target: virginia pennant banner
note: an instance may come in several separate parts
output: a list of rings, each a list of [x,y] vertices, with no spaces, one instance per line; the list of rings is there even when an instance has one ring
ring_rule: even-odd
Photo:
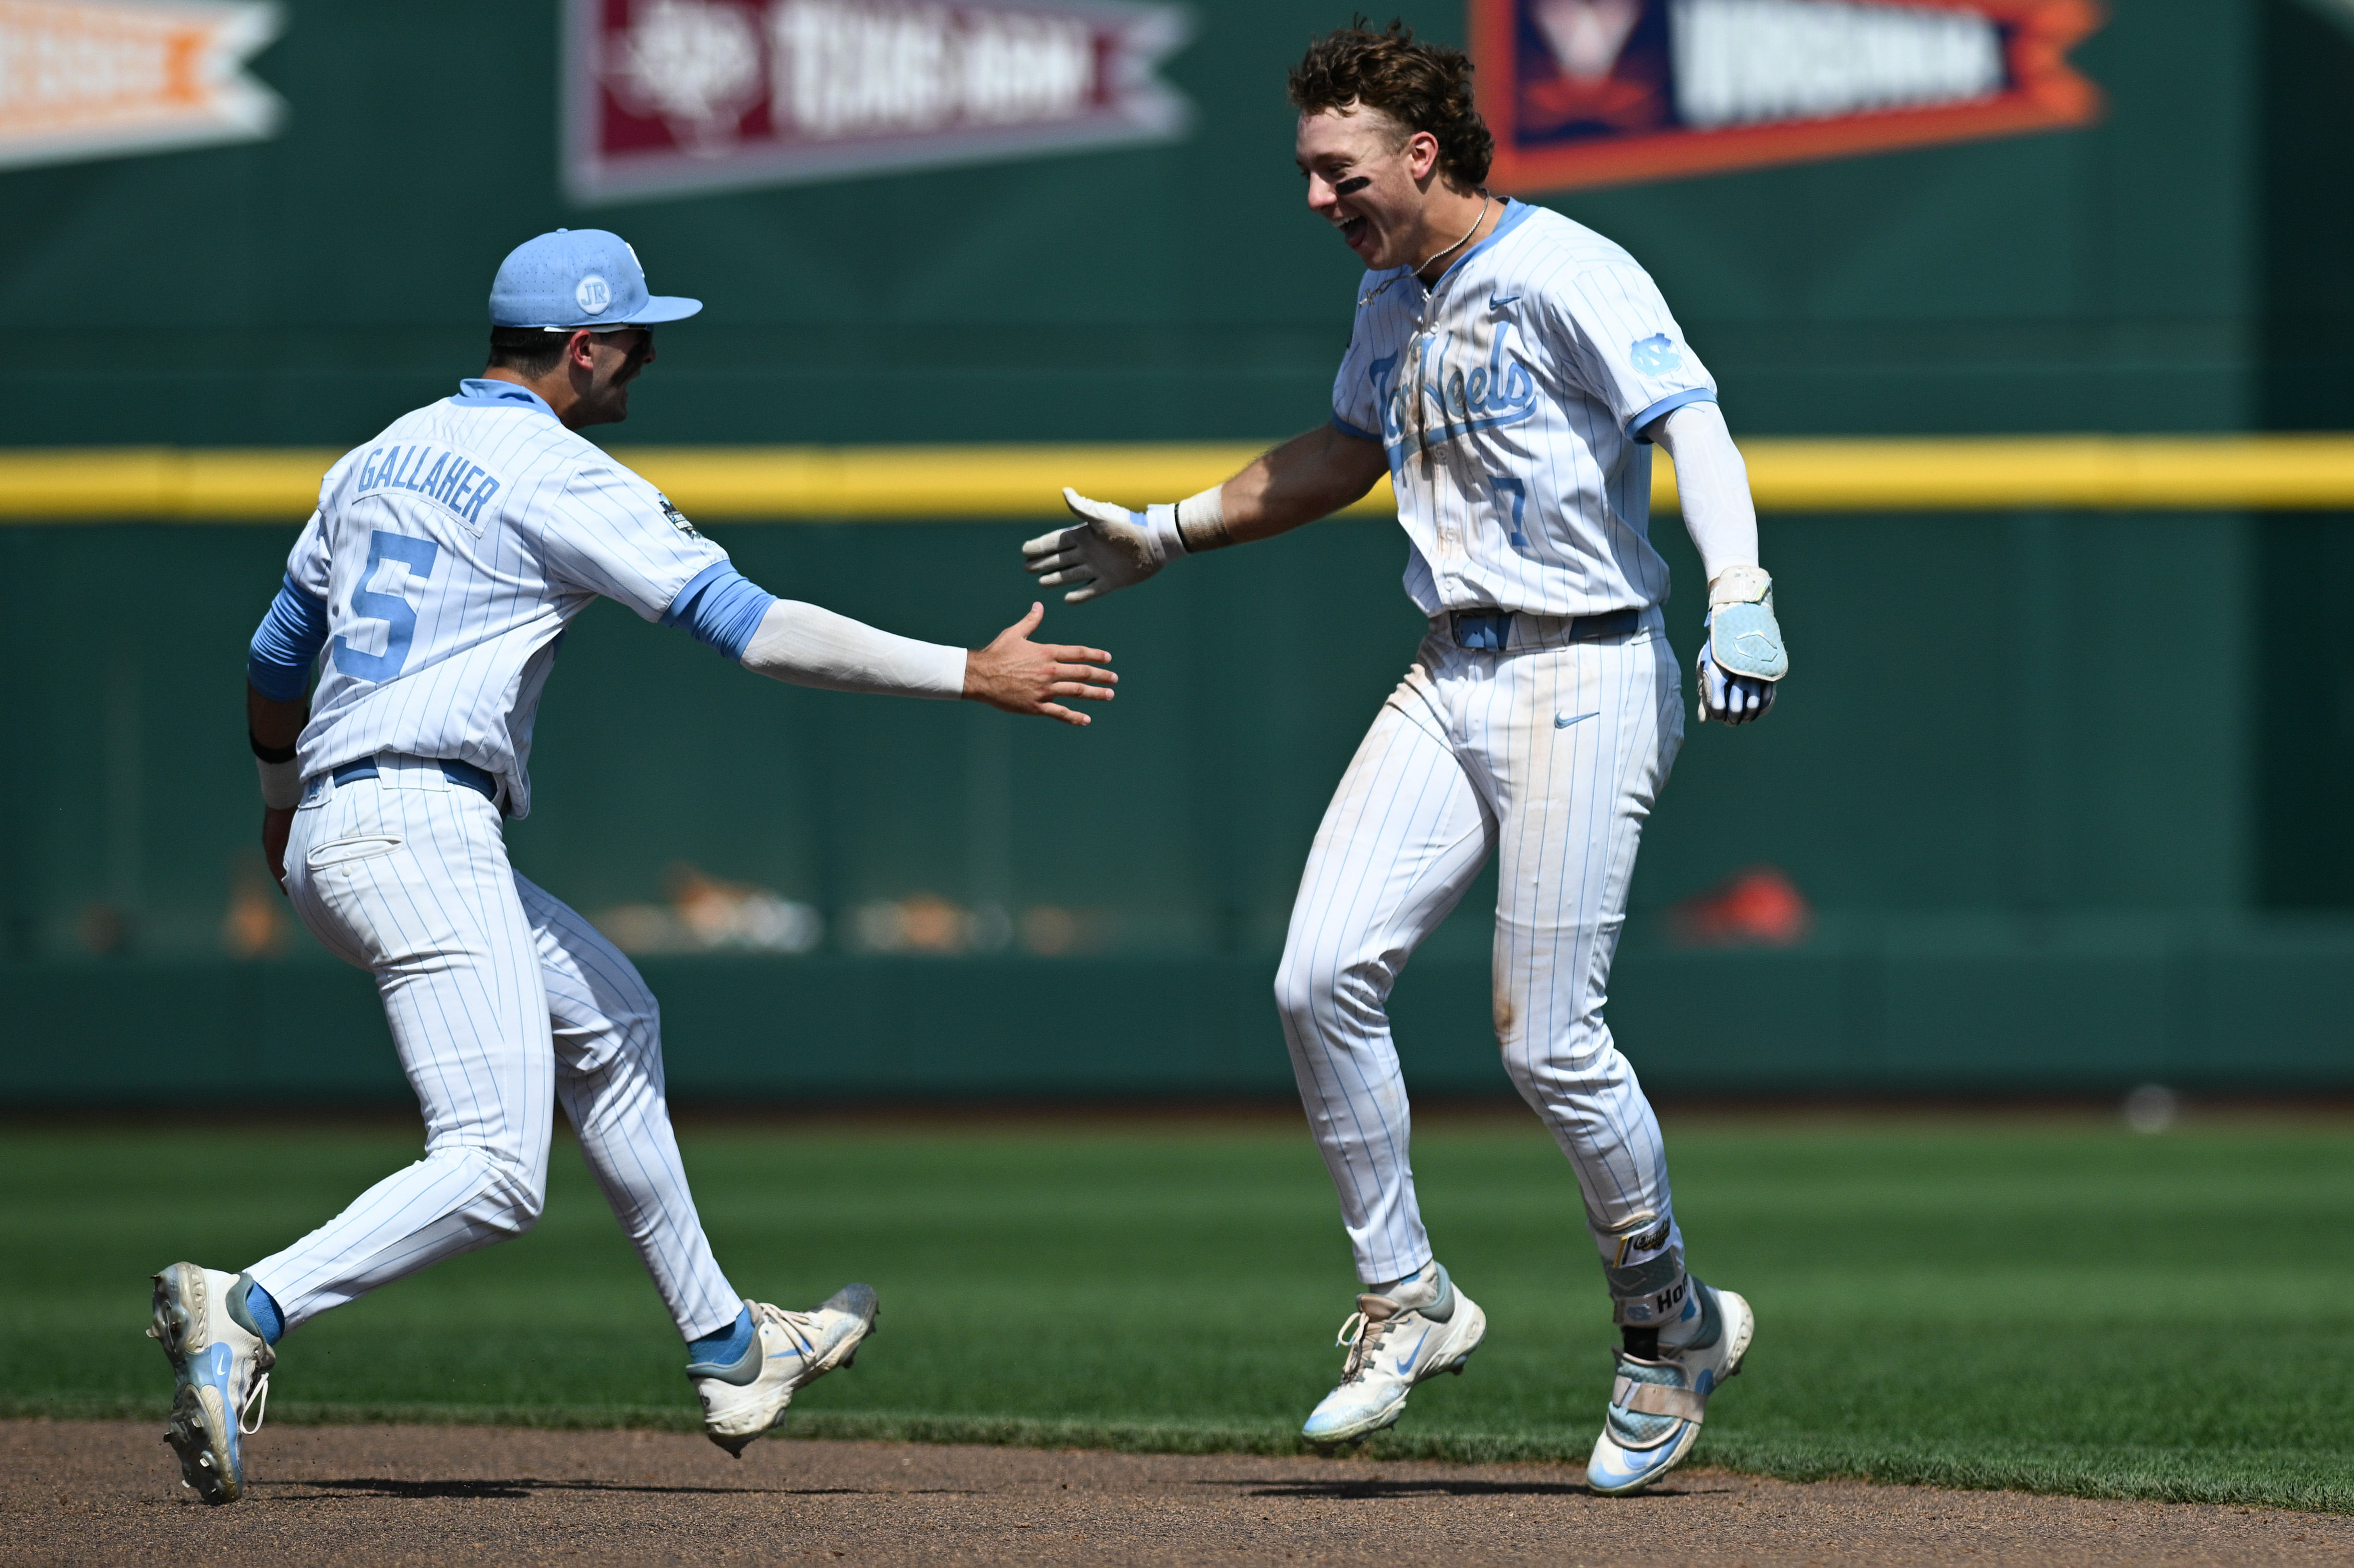
[[[1499,143],[1490,183],[1500,190],[1540,191],[1621,184],[2082,125],[2098,117],[2102,95],[2066,61],[2067,51],[2104,20],[2091,0],[1942,0],[1891,5],[1875,0],[1471,0],[1471,33],[1481,110]]]

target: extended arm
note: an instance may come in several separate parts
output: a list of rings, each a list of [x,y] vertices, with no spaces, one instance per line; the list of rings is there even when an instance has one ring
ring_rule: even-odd
[[[1651,429],[1652,437],[1674,461],[1680,506],[1708,578],[1707,641],[1698,659],[1696,671],[1700,717],[1736,726],[1764,716],[1788,664],[1773,609],[1771,578],[1758,565],[1757,526],[1744,464],[1716,403],[1702,400],[1680,407]]]
[[[1308,432],[1262,455],[1228,481],[1174,504],[1155,504],[1140,513],[1064,491],[1066,504],[1083,525],[1055,530],[1023,543],[1025,567],[1047,588],[1068,586],[1066,601],[1076,604],[1142,580],[1177,556],[1267,538],[1319,519],[1363,497],[1387,470],[1384,448],[1328,425]]]
[[[936,698],[971,698],[1010,712],[1047,716],[1082,726],[1091,721],[1054,699],[1109,700],[1118,677],[1092,665],[1110,659],[1102,650],[1031,642],[1028,637],[1044,615],[1040,605],[980,651],[971,651],[906,638],[808,603],[778,599],[758,588],[723,561],[685,585],[661,620],[681,627],[756,673],[783,682],[839,691]]]
[[[811,604],[778,599],[768,609],[740,660],[746,669],[780,681],[833,690],[979,700],[1008,712],[1053,717],[1081,726],[1092,721],[1053,699],[1108,701],[1118,675],[1092,665],[1110,660],[1108,652],[1082,647],[1039,644],[1027,640],[1044,614],[1039,604],[985,647],[972,652],[902,638]]]

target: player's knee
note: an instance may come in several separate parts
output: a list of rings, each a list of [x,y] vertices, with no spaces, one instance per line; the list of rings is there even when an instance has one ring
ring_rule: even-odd
[[[1339,1027],[1353,1032],[1381,1029],[1385,1018],[1385,1002],[1393,976],[1379,959],[1347,963],[1335,955],[1288,950],[1277,974],[1275,1002],[1295,1038],[1308,1038]]]
[[[1497,1039],[1508,1063],[1517,1054],[1524,1033],[1526,1012],[1521,998],[1500,987],[1493,990],[1491,995],[1492,1023]]]
[[[544,1211],[544,1192],[529,1191],[501,1194],[501,1200],[493,1209],[490,1220],[491,1226],[506,1239],[518,1238],[529,1233],[537,1224]]]
[[[478,1205],[481,1222],[504,1240],[525,1235],[535,1226],[544,1212],[546,1200],[546,1173],[505,1159],[493,1157],[489,1160],[490,1168],[482,1202]]]
[[[1610,1033],[1598,1015],[1575,1020],[1565,1029],[1540,1033],[1526,1029],[1524,1017],[1516,1019],[1509,1032],[1503,1015],[1504,1002],[1498,1003],[1498,1033],[1503,1065],[1522,1098],[1538,1106],[1564,1097],[1575,1097],[1604,1086],[1626,1071]]]
[[[1278,969],[1274,986],[1274,999],[1279,1013],[1295,1031],[1312,1026],[1318,994],[1313,966],[1288,949]]]
[[[1349,990],[1346,968],[1326,956],[1309,951],[1288,950],[1278,969],[1275,985],[1275,1001],[1283,1017],[1298,1030],[1314,1030],[1320,1019],[1333,1015],[1336,1002],[1344,1000]]]

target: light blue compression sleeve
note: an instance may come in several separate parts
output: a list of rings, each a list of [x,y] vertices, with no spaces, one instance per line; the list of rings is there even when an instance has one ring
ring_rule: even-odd
[[[661,619],[661,625],[681,627],[732,661],[739,661],[776,598],[751,583],[725,561],[706,568],[681,589]]]
[[[327,636],[326,603],[300,588],[290,577],[285,578],[275,600],[250,641],[248,673],[252,687],[273,701],[289,702],[303,697],[310,673]]]

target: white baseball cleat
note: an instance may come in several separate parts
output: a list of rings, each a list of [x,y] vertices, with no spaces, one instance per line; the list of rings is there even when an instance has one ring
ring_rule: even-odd
[[[704,1409],[705,1435],[737,1458],[750,1443],[780,1423],[794,1392],[837,1367],[849,1367],[864,1338],[873,1331],[879,1307],[872,1287],[852,1283],[808,1312],[789,1311],[769,1304],[746,1300],[756,1324],[752,1344],[732,1367],[698,1362],[685,1369]]]
[[[1366,1293],[1358,1297],[1358,1311],[1344,1321],[1336,1342],[1349,1351],[1341,1382],[1314,1410],[1301,1431],[1307,1441],[1326,1448],[1361,1439],[1398,1421],[1414,1384],[1442,1372],[1459,1373],[1484,1337],[1486,1322],[1483,1309],[1453,1286],[1441,1266],[1437,1298],[1426,1306],[1405,1307],[1385,1297]]]
[[[1586,1469],[1588,1486],[1597,1494],[1614,1496],[1630,1494],[1655,1483],[1685,1458],[1697,1438],[1710,1395],[1739,1371],[1754,1334],[1754,1314],[1744,1298],[1692,1280],[1693,1293],[1701,1309],[1702,1327],[1686,1346],[1662,1350],[1657,1360],[1618,1352],[1611,1402]]]
[[[175,1373],[174,1402],[164,1438],[179,1458],[184,1483],[209,1505],[237,1502],[246,1489],[241,1438],[260,1429],[274,1351],[244,1311],[243,1299],[249,1279],[182,1262],[154,1277],[153,1319],[147,1334],[159,1341]]]

